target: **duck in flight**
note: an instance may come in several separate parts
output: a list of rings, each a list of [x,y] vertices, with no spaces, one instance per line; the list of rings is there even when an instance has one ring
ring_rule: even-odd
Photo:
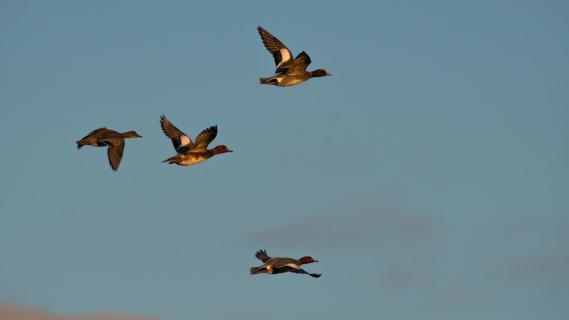
[[[163,114],[160,118],[160,124],[165,135],[170,138],[177,153],[177,154],[163,161],[172,164],[176,164],[182,166],[186,166],[198,164],[210,158],[214,155],[233,151],[224,145],[217,146],[211,149],[207,149],[208,145],[214,140],[217,134],[217,126],[212,126],[202,131],[193,142],[189,136],[180,130],[169,121]]]
[[[295,259],[282,257],[272,257],[268,256],[266,250],[260,250],[256,252],[255,257],[263,262],[263,265],[256,267],[250,267],[250,273],[251,275],[263,273],[272,274],[276,274],[288,272],[306,274],[311,276],[317,278],[321,276],[321,274],[310,273],[300,268],[301,265],[306,264],[319,262],[310,256],[306,256],[299,259]]]
[[[108,161],[113,171],[117,171],[117,170],[122,159],[126,138],[142,138],[139,134],[134,131],[128,131],[122,133],[102,127],[94,130],[80,140],[76,141],[78,150],[85,145],[90,145],[96,147],[107,147]]]
[[[290,50],[279,40],[263,28],[259,26],[258,29],[262,41],[267,50],[273,55],[276,66],[275,75],[265,78],[260,78],[260,83],[278,86],[291,86],[296,85],[314,77],[322,77],[332,75],[323,69],[319,69],[312,71],[307,71],[306,69],[311,62],[311,60],[307,53],[303,51],[294,58]]]

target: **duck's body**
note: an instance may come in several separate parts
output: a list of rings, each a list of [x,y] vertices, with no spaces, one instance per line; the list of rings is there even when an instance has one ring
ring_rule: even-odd
[[[206,149],[210,142],[214,140],[217,134],[217,126],[213,126],[202,131],[196,138],[194,143],[191,138],[176,127],[163,115],[160,117],[160,123],[163,131],[166,136],[171,139],[177,154],[163,161],[170,164],[176,164],[182,166],[188,166],[198,164],[214,156],[214,155],[232,151],[224,145],[217,146],[211,149]]]
[[[308,255],[299,259],[295,259],[286,257],[269,257],[265,250],[260,250],[255,253],[256,258],[257,258],[263,262],[263,266],[255,267],[250,268],[250,273],[251,275],[263,273],[272,274],[276,274],[289,272],[307,274],[313,277],[317,278],[321,276],[321,274],[308,273],[299,266],[310,263],[319,262]]]
[[[307,72],[297,74],[288,74],[286,73],[276,74],[270,77],[264,78],[260,78],[260,84],[266,84],[285,87],[288,86],[293,86],[303,82],[311,78],[310,74]]]
[[[221,152],[222,150],[215,148],[205,151],[191,152],[179,153],[163,161],[171,164],[177,164],[181,166],[186,166],[198,164],[208,159],[217,154],[226,152],[228,151]]]
[[[134,131],[128,131],[122,133],[103,127],[94,130],[84,137],[76,142],[78,150],[79,149],[86,145],[97,147],[107,147],[108,160],[112,170],[116,171],[118,168],[122,159],[126,138],[135,138],[142,137]]]
[[[198,164],[204,161],[210,157],[212,156],[210,154],[208,157],[207,153],[202,152],[200,153],[193,153],[177,154],[163,161],[164,162],[166,162],[170,164],[177,164],[181,166],[186,166]]]
[[[306,69],[311,62],[311,60],[307,53],[303,51],[295,58],[293,58],[291,51],[279,40],[263,28],[259,26],[258,31],[261,37],[263,43],[268,51],[273,55],[276,67],[275,74],[269,77],[260,78],[260,83],[278,86],[292,86],[306,81],[314,77],[330,76],[330,74],[323,69],[308,71]]]

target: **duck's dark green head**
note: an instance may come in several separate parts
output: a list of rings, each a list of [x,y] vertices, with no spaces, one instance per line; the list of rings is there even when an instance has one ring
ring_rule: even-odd
[[[318,69],[311,72],[313,78],[314,77],[319,77],[330,76],[332,75],[325,70],[323,69]]]

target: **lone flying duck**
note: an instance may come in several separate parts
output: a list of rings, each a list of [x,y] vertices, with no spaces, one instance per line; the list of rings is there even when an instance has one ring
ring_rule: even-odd
[[[263,273],[272,274],[276,274],[288,272],[306,274],[311,276],[317,278],[321,276],[321,274],[310,273],[300,268],[301,265],[306,264],[319,262],[310,256],[305,256],[299,259],[295,259],[282,257],[272,257],[268,256],[266,250],[260,250],[256,252],[255,257],[263,262],[263,265],[256,267],[250,267],[250,273],[251,275]]]
[[[279,40],[263,28],[259,26],[258,29],[262,41],[267,50],[273,55],[276,67],[275,73],[272,77],[260,78],[260,84],[268,84],[278,86],[293,86],[315,77],[331,76],[325,69],[319,69],[312,71],[307,71],[306,69],[311,62],[311,60],[307,53],[303,51],[294,58],[290,50]]]

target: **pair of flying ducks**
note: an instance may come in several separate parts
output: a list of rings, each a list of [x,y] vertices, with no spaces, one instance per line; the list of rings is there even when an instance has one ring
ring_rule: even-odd
[[[182,166],[194,165],[202,162],[212,157],[217,154],[232,152],[226,145],[220,145],[208,150],[208,145],[214,140],[217,134],[217,126],[213,126],[206,129],[196,136],[195,142],[186,134],[173,125],[163,114],[160,119],[160,124],[165,135],[170,138],[177,153],[173,156],[163,161],[172,164],[176,164]],[[100,147],[107,147],[107,153],[110,166],[116,172],[122,159],[126,138],[138,138],[143,137],[134,131],[120,132],[102,127],[92,131],[86,136],[76,142],[79,149],[85,145]]]

